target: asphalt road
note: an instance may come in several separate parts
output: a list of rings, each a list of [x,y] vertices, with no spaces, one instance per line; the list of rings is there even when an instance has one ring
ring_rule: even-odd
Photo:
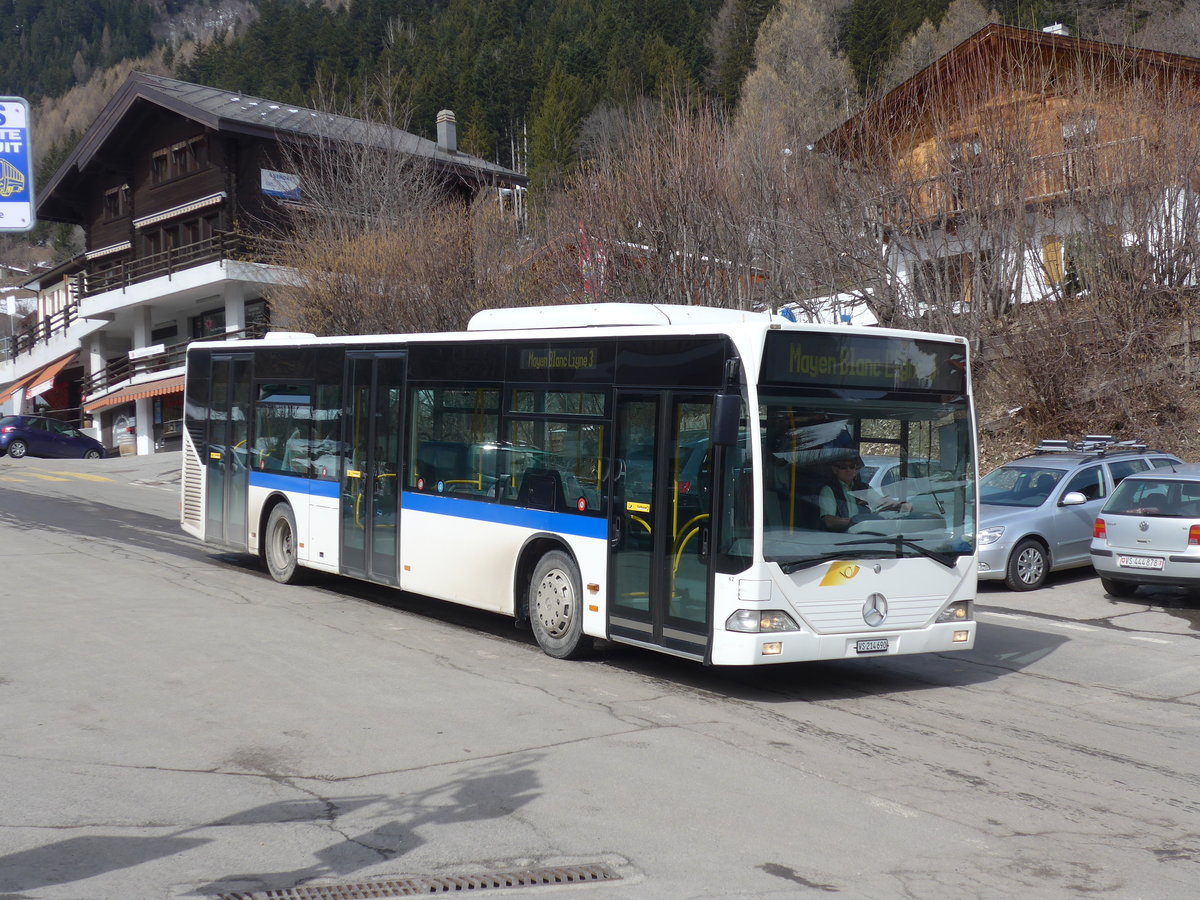
[[[982,585],[976,650],[939,656],[721,670],[608,644],[590,662],[555,662],[507,620],[343,579],[321,578],[302,588],[277,586],[248,559],[200,546],[178,530],[178,455],[96,461],[0,460],[0,898],[177,898],[357,884],[567,866],[602,866],[614,879],[582,885],[481,890],[487,896],[639,898],[786,897],[1188,897],[1200,894],[1200,608],[1170,590],[1122,601],[1106,598],[1091,571],[1053,577],[1047,588],[1024,595]]]

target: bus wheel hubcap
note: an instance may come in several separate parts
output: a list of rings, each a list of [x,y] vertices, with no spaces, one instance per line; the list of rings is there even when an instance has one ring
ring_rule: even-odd
[[[292,555],[291,538],[290,530],[285,523],[279,522],[276,527],[274,538],[275,561],[278,567],[282,568],[289,564]]]
[[[546,574],[539,585],[535,600],[537,616],[547,634],[555,638],[564,636],[569,626],[574,608],[574,600],[572,586],[566,574],[560,570],[555,570]]]

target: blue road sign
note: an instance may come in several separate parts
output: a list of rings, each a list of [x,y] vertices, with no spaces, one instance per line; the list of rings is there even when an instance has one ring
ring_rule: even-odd
[[[27,232],[35,226],[34,209],[34,189],[32,163],[30,110],[27,100],[17,97],[0,97],[0,232]]]

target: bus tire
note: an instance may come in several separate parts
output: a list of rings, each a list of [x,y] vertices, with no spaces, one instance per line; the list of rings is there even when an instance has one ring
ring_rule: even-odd
[[[547,655],[559,659],[576,659],[587,655],[592,649],[593,640],[582,633],[582,595],[580,574],[576,565],[569,555],[557,549],[543,555],[534,570],[528,593],[528,612],[530,624],[539,645]]]
[[[299,580],[300,567],[298,563],[296,529],[294,515],[288,503],[282,501],[273,507],[268,517],[263,539],[262,554],[268,572],[274,580],[282,584],[293,584]]]

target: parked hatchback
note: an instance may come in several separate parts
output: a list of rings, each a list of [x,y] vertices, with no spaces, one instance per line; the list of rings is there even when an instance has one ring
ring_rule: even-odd
[[[1090,436],[1078,443],[1066,441],[1043,441],[1032,454],[995,469],[979,481],[978,571],[980,580],[1002,580],[1012,590],[1031,590],[1041,586],[1049,572],[1089,564],[1094,521],[1110,494],[1130,475],[1154,469],[1170,469],[1183,463],[1177,456],[1150,450],[1135,442],[1118,442],[1108,436]]]
[[[1132,476],[1122,482],[1105,505],[1095,522],[1090,551],[1092,562],[1107,593],[1116,597],[1132,596],[1138,585],[1177,585],[1200,594],[1200,465],[1182,465],[1173,471],[1157,470]]]
[[[101,443],[66,424],[51,418],[23,415],[0,417],[0,455],[6,454],[15,460],[26,456],[56,458],[68,457],[92,459],[105,456],[105,448]]]

